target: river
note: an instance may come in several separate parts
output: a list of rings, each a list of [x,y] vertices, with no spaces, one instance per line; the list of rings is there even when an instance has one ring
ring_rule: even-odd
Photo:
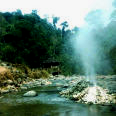
[[[68,99],[64,98],[59,95],[59,88],[55,86],[41,86],[41,87],[30,89],[37,91],[38,95],[39,96],[33,97],[23,97],[23,95],[27,90],[25,91],[13,93],[11,93],[4,95],[4,97],[0,99],[0,116],[116,116],[116,106],[111,107],[113,106],[94,105],[89,105],[78,103],[75,102]]]

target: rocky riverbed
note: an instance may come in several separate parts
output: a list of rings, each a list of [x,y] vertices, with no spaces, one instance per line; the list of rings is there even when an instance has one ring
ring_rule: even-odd
[[[115,116],[116,112],[116,105],[96,105],[92,105],[80,103],[77,103],[72,100],[60,96],[59,93],[63,88],[62,88],[55,86],[49,85],[47,86],[43,85],[43,86],[31,88],[19,92],[15,92],[6,94],[3,95],[5,96],[0,99],[0,116]],[[29,91],[33,91],[32,90],[36,92],[37,94],[37,96],[33,97],[23,97],[24,94]]]
[[[112,103],[116,103],[116,76],[97,76],[97,86],[95,87],[93,87],[91,83],[87,82],[85,78],[87,77],[83,76],[68,76],[66,77],[62,75],[56,76],[52,76],[51,74],[50,78],[46,79],[38,79],[26,78],[28,79],[22,82],[24,83],[17,83],[18,86],[15,86],[11,80],[7,80],[7,86],[3,88],[0,88],[1,97],[5,95],[3,94],[6,93],[17,91],[15,92],[26,90],[30,88],[45,86],[57,86],[61,95],[70,99],[72,99],[79,102],[90,103],[99,104],[103,104],[107,103],[108,104]]]

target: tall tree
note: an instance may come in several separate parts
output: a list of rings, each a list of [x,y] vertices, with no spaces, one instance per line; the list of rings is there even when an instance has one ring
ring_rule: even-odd
[[[62,38],[63,36],[64,38],[65,30],[68,26],[68,22],[67,21],[63,21],[65,22],[61,23],[62,29]]]
[[[56,26],[56,25],[60,18],[58,17],[54,17],[53,15],[52,19],[53,17],[53,24],[55,28]]]

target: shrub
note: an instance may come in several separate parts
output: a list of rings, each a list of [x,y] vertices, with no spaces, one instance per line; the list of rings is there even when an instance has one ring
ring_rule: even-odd
[[[49,73],[45,70],[34,69],[29,73],[29,77],[32,78],[38,79],[39,78],[48,78],[49,77]]]

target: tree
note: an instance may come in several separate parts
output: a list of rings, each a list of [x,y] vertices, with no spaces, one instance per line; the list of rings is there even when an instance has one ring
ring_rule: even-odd
[[[68,26],[68,22],[67,21],[63,21],[65,22],[61,23],[62,29],[62,38],[63,36],[64,38],[65,30]]]
[[[37,10],[32,10],[32,14],[35,15],[37,15]]]
[[[56,26],[56,25],[60,18],[58,17],[54,17],[53,15],[52,19],[53,17],[53,24],[55,28]]]
[[[68,22],[66,21],[65,20],[62,24],[61,22],[62,30],[66,30],[64,29],[68,27]]]

